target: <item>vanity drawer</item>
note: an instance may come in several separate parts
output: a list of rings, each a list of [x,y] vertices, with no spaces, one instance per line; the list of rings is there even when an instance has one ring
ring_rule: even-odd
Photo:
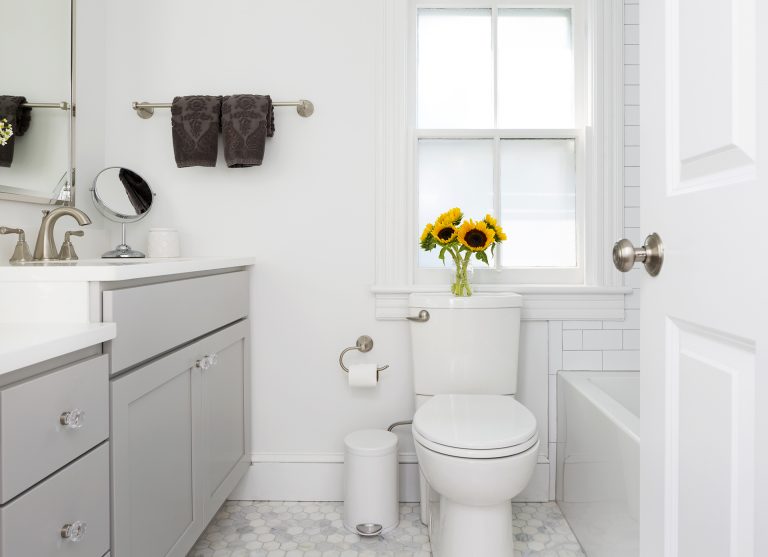
[[[101,355],[4,389],[0,393],[0,502],[4,503],[106,439],[109,434],[109,392],[108,357]],[[61,423],[64,413],[72,413],[77,410],[83,412],[79,427],[69,427]]]
[[[111,370],[113,374],[151,358],[245,317],[249,310],[249,276],[247,270],[103,292],[103,322],[116,322],[119,336],[106,345],[112,357]]]
[[[109,443],[105,443],[0,509],[0,555],[10,557],[95,557],[104,555],[109,549]],[[62,537],[62,528],[79,520],[86,524],[85,533],[79,541],[69,541]]]

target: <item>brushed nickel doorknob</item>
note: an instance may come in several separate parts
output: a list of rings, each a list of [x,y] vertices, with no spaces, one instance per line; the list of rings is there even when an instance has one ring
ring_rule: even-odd
[[[664,260],[663,243],[659,235],[655,233],[653,233],[646,237],[644,244],[641,248],[635,248],[629,240],[623,239],[617,242],[613,248],[613,261],[616,268],[622,272],[629,272],[637,261],[644,264],[646,270],[650,276],[657,276],[661,269]]]

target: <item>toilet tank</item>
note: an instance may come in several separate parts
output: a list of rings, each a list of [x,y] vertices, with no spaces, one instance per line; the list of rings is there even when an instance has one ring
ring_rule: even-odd
[[[427,310],[431,316],[427,322],[414,322],[410,323],[415,394],[420,395],[451,394],[517,394],[518,355],[522,298],[519,294],[476,294],[470,297],[458,297],[448,294],[411,294],[409,298],[409,315],[416,316],[422,310]]]

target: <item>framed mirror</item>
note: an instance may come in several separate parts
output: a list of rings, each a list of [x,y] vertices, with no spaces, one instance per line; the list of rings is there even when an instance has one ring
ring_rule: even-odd
[[[74,169],[73,114],[74,88],[73,69],[75,0],[2,0],[3,21],[2,42],[6,47],[0,49],[0,121],[4,120],[6,135],[10,124],[13,133],[4,145],[0,145],[0,199],[47,204],[74,205]],[[22,97],[27,101],[21,104],[18,97]]]

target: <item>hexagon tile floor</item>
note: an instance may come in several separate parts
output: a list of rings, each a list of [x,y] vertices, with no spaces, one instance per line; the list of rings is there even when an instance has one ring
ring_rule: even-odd
[[[420,522],[418,504],[401,504],[401,523],[395,530],[374,539],[362,538],[345,530],[341,518],[343,503],[227,501],[222,507],[187,557],[427,557],[431,555],[427,529]],[[516,545],[514,557],[585,557],[559,509],[555,503],[513,503]]]

